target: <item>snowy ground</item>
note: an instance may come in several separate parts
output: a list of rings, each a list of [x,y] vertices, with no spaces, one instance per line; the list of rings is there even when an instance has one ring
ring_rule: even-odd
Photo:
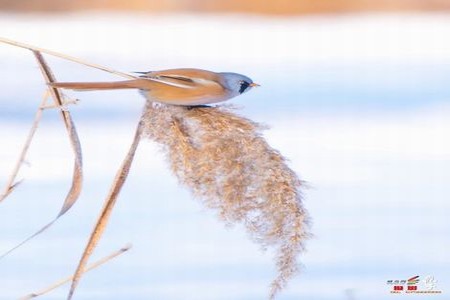
[[[308,252],[302,256],[303,270],[278,299],[391,299],[386,281],[434,274],[443,295],[414,295],[414,299],[446,299],[450,286],[449,274],[450,224],[448,220],[450,185],[450,143],[448,137],[450,126],[450,41],[450,19],[448,15],[376,15],[294,18],[284,19],[242,16],[138,15],[85,14],[79,15],[0,15],[0,36],[52,49],[125,71],[136,71],[186,66],[245,73],[263,86],[233,101],[244,115],[272,127],[265,134],[270,143],[290,159],[292,168],[311,186],[305,191],[305,203],[313,218],[315,238],[308,243]],[[240,226],[228,229],[176,182],[154,144],[147,142],[142,144],[107,231],[94,256],[98,258],[131,241],[134,246],[130,252],[83,278],[76,299],[263,299],[274,272],[270,253],[263,253],[248,239]],[[48,231],[0,262],[0,299],[11,299],[41,288],[73,271],[115,172],[129,145],[143,101],[135,91],[66,93],[83,101],[72,109],[84,150],[86,180],[82,197],[73,209]],[[0,253],[9,248],[51,219],[57,212],[68,186],[71,172],[70,149],[57,115],[48,110],[27,160],[30,164],[20,176],[27,180],[0,207]],[[20,147],[44,87],[33,57],[25,51],[2,45],[0,76],[0,183],[4,182]],[[56,59],[50,59],[60,80],[111,79],[108,75]],[[67,289],[60,288],[45,299],[61,299]]]

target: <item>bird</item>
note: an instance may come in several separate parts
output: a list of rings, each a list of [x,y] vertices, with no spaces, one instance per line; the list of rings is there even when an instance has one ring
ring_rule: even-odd
[[[56,82],[48,84],[55,88],[61,88],[75,90],[99,90],[122,89],[139,89],[146,99],[150,101],[172,105],[192,107],[199,106],[225,101],[242,94],[259,85],[247,76],[236,73],[228,72],[216,72],[192,68],[167,69],[166,70],[142,72],[133,72],[141,75],[134,79],[122,81],[106,82]]]

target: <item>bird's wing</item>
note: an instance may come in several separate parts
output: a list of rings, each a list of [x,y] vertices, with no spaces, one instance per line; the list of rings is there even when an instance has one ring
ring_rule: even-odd
[[[209,87],[222,88],[219,82],[218,74],[210,71],[195,69],[171,69],[167,70],[146,72],[134,72],[144,74],[138,79],[124,81],[110,82],[61,82],[49,84],[52,86],[69,89],[80,90],[116,89],[121,89],[136,88],[146,90],[150,90],[156,87],[160,84],[185,89],[193,89]]]
[[[183,88],[194,88],[198,86],[198,83],[190,78],[178,75],[152,75],[150,76],[142,76],[142,77],[152,81],[154,81],[158,82],[172,86]]]
[[[216,85],[218,81],[217,78],[217,73],[209,71],[197,69],[191,69],[186,68],[182,69],[173,69],[143,73],[142,78],[146,78],[150,80],[159,82],[165,84],[182,88],[194,88],[211,84]]]

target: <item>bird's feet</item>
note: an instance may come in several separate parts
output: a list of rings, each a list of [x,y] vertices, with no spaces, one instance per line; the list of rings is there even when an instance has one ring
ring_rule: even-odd
[[[198,108],[210,108],[213,106],[207,105],[195,105],[191,106],[186,106],[187,110],[190,110]]]

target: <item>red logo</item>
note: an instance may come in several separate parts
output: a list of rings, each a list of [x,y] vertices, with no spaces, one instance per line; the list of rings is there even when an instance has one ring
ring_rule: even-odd
[[[428,276],[423,280],[420,279],[418,275],[410,278],[406,280],[387,280],[387,284],[393,286],[389,293],[396,294],[441,294],[442,292],[441,290],[437,290],[436,287],[437,280],[434,279],[434,276]]]

